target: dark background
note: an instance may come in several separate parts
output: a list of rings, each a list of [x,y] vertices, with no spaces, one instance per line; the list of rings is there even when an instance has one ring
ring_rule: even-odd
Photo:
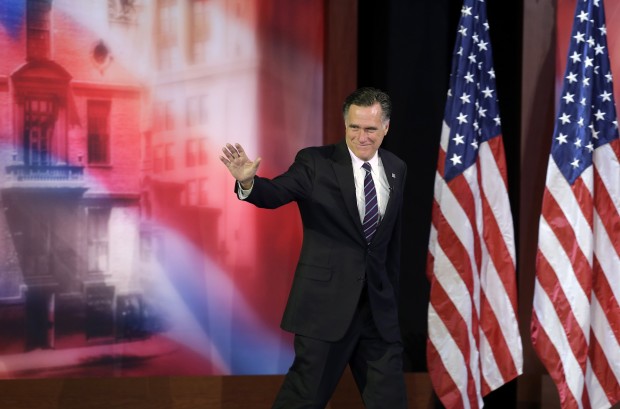
[[[405,345],[405,367],[407,371],[421,372],[426,370],[425,350],[429,285],[425,272],[433,195],[433,188],[443,115],[457,26],[463,2],[459,0],[387,0],[379,2],[360,0],[358,14],[358,86],[374,86],[387,92],[392,97],[393,107],[389,133],[382,146],[400,156],[408,165],[407,188],[404,205],[404,220],[401,286],[401,323]],[[523,4],[522,0],[509,2],[491,0],[486,3],[499,100],[508,172],[509,192],[515,226],[518,226],[518,207],[521,82]],[[510,401],[516,406],[516,380],[485,397],[485,407],[505,407]]]

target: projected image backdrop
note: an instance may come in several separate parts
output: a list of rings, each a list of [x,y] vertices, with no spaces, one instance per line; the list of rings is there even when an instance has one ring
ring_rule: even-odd
[[[274,0],[6,0],[0,1],[0,275],[0,378],[95,376],[250,374],[283,373],[293,358],[291,337],[278,328],[301,242],[301,227],[293,204],[274,211],[256,209],[236,199],[233,180],[218,158],[224,142],[241,142],[251,157],[263,157],[259,175],[273,176],[287,168],[298,148],[322,143],[323,2]]]

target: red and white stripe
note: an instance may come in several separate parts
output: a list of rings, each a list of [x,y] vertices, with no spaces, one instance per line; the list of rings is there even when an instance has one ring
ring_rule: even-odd
[[[571,187],[550,155],[539,229],[539,238],[533,312],[531,327],[534,347],[558,387],[562,408],[607,408],[620,400],[620,270],[620,186],[619,143],[617,139],[593,151],[593,166],[584,171]]]
[[[431,284],[428,320],[427,365],[435,391],[446,408],[482,408],[482,397],[522,373],[522,346],[516,312],[517,298],[515,268],[514,231],[507,190],[506,166],[502,139],[500,135],[480,144],[477,162],[462,174],[447,182],[442,178],[450,129],[444,121],[434,192],[434,200],[427,272]]]

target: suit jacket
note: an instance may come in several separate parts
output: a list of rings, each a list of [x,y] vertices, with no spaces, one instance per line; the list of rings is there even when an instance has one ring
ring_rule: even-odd
[[[352,321],[365,282],[367,284],[370,305],[375,323],[383,338],[391,342],[400,341],[397,305],[401,240],[401,212],[407,165],[395,155],[383,149],[378,150],[390,187],[390,195],[383,217],[371,243],[367,244],[362,231],[362,225],[356,201],[355,185],[350,154],[344,140],[334,145],[306,148],[298,152],[294,162],[286,172],[272,179],[255,177],[253,189],[246,200],[261,208],[275,208],[293,201],[297,201],[303,225],[303,244],[281,325],[284,330],[327,341],[336,341],[343,336]]]

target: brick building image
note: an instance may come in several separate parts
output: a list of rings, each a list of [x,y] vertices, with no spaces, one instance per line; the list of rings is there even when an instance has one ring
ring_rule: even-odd
[[[82,25],[56,9],[56,2],[49,0],[27,0],[5,4],[0,40],[3,57],[0,63],[0,187],[1,191],[0,238],[0,319],[3,327],[1,344],[3,354],[43,348],[68,348],[100,342],[111,342],[128,334],[123,327],[124,314],[140,301],[140,283],[135,274],[139,248],[140,122],[143,90],[136,78],[113,61],[107,44]],[[110,30],[123,30],[127,27],[120,21],[110,25]],[[124,17],[132,17],[128,9]]]
[[[279,330],[279,323],[301,239],[301,231],[295,208],[290,206],[275,213],[263,212],[239,202],[232,192],[233,180],[218,158],[224,143],[241,143],[251,155],[260,155],[266,160],[261,173],[271,176],[286,169],[299,147],[320,143],[322,76],[322,6],[321,2],[222,0],[162,0],[144,4],[153,37],[148,102],[150,119],[144,133],[144,153],[142,193],[143,218],[142,235],[144,246],[156,255],[157,267],[165,270],[169,286],[182,293],[184,306],[199,330],[184,334],[183,340],[212,360],[222,361],[225,373],[280,372],[286,365],[291,352],[290,337]],[[247,350],[255,350],[261,342],[261,353],[245,354]]]
[[[247,151],[264,158],[260,173],[270,177],[286,169],[298,148],[320,143],[322,83],[322,2],[219,0],[11,0],[0,4],[0,115],[0,377],[76,375],[207,374],[280,373],[286,368],[292,355],[291,337],[278,327],[302,236],[294,206],[268,213],[243,204],[232,193],[233,181],[218,157],[224,142],[241,142]]]

